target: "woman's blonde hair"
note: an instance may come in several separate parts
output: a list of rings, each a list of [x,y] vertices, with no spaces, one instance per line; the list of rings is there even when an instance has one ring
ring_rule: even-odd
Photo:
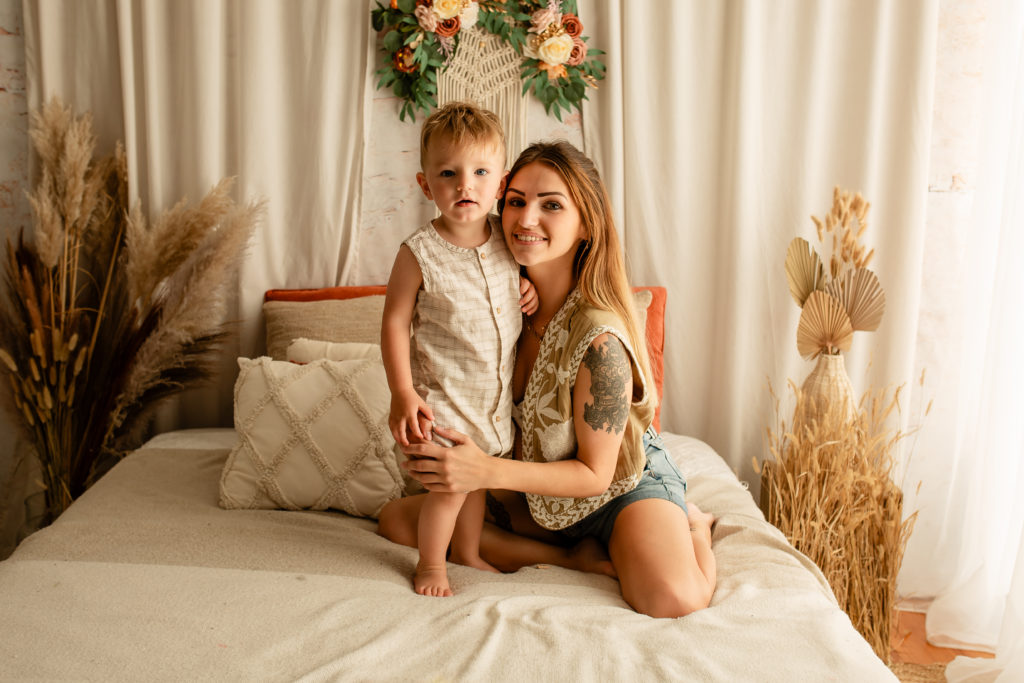
[[[656,404],[657,398],[644,331],[640,328],[632,291],[627,274],[621,245],[612,215],[610,201],[606,188],[593,162],[577,148],[566,141],[533,143],[521,153],[509,172],[506,187],[510,186],[512,180],[519,170],[532,163],[541,163],[553,169],[564,180],[579,211],[585,239],[577,249],[573,267],[582,298],[593,307],[615,313],[624,321],[629,339],[640,365],[651,400]],[[499,213],[504,209],[504,196],[498,203]]]

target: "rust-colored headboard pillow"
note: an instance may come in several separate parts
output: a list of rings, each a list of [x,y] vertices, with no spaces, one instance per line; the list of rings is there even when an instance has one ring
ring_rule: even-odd
[[[336,342],[379,343],[380,322],[386,286],[345,286],[310,289],[272,289],[265,293],[263,309],[267,328],[267,354],[277,359],[284,359],[288,344],[299,337]],[[645,332],[659,404],[654,421],[654,427],[660,429],[660,402],[663,396],[664,366],[664,322],[667,294],[665,287],[635,287],[638,300],[646,298],[645,292],[650,292],[650,302],[646,309]]]

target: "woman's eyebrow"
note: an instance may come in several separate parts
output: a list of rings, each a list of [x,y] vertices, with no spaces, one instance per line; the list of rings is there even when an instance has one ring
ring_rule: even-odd
[[[537,197],[557,196],[565,198],[567,197],[564,194],[558,191],[551,191],[549,192],[545,192],[537,193]],[[508,187],[506,191],[515,193],[519,195],[525,196],[525,193],[513,187]]]

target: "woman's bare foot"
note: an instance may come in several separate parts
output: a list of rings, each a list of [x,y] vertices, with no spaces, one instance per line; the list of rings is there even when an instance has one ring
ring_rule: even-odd
[[[448,558],[451,562],[489,572],[500,573],[499,570],[484,560],[479,555],[469,556],[464,556],[457,553],[453,550],[450,554]]]
[[[687,507],[690,529],[692,534],[707,541],[710,546],[711,541],[711,528],[715,520],[712,514],[704,512],[694,503],[687,503]]]
[[[581,571],[605,575],[617,579],[617,573],[603,544],[594,537],[585,537],[569,550],[568,563],[567,567]]]
[[[453,595],[448,581],[446,569],[444,565],[437,566],[418,563],[414,575],[414,588],[417,594],[434,597],[449,597]]]

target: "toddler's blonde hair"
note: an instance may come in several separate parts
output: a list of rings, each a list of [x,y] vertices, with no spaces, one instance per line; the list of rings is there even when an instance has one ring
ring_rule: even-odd
[[[423,123],[420,139],[420,150],[421,168],[425,166],[426,153],[432,140],[444,138],[455,144],[467,143],[493,145],[499,149],[503,157],[505,153],[505,137],[502,124],[498,116],[489,110],[477,106],[468,102],[457,101],[447,103],[433,112]]]

